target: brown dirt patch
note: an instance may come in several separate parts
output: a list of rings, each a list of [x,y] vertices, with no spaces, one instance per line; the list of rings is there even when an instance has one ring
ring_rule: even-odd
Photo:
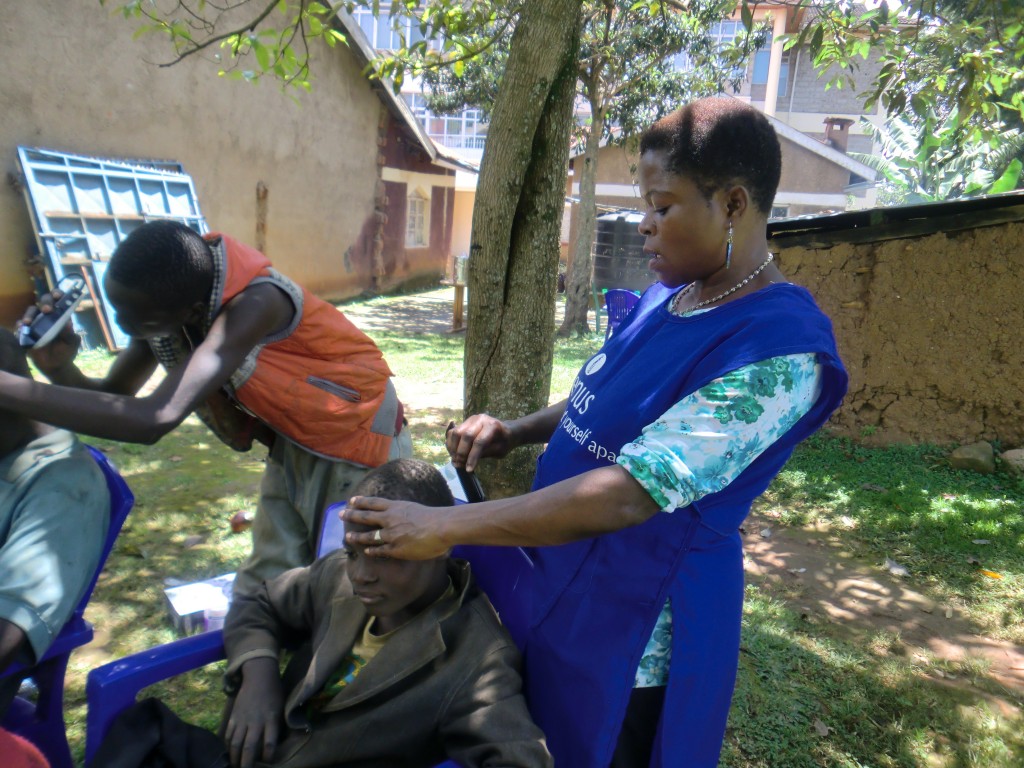
[[[379,298],[371,301],[337,305],[339,309],[362,330],[372,336],[375,331],[391,331],[407,333],[453,333],[453,326],[454,286],[448,286],[421,293]],[[555,298],[555,323],[557,328],[564,316],[565,301],[560,296]],[[466,291],[463,322],[467,318],[469,295]]]
[[[882,631],[898,636],[901,652],[925,662],[946,661],[958,663],[978,658],[988,666],[985,676],[1006,690],[1006,697],[992,696],[992,701],[1007,717],[1020,715],[1019,701],[1024,697],[1024,647],[983,636],[953,606],[939,603],[913,589],[882,566],[858,560],[845,550],[835,533],[827,530],[775,528],[770,520],[754,514],[744,528],[745,567],[748,581],[776,586],[783,600],[812,619],[823,620],[835,636],[865,643]],[[925,665],[931,670],[924,673],[939,683],[959,688],[970,683],[944,674],[938,667]],[[767,539],[761,532],[771,532]]]

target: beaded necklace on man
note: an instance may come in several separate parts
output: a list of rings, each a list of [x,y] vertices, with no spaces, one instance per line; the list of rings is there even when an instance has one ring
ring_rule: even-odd
[[[670,313],[680,316],[687,314],[716,302],[732,294],[750,282],[773,261],[774,255],[770,252],[765,261],[739,283],[715,297],[699,302],[692,307],[680,310],[679,306],[681,299],[692,291],[695,283],[691,283],[684,289],[677,293],[670,306]]]

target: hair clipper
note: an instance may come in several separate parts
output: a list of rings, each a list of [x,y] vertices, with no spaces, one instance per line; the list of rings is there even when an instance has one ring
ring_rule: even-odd
[[[457,474],[466,496],[467,503],[477,503],[485,501],[486,497],[477,475],[462,468],[455,467]]]
[[[45,346],[53,340],[72,317],[76,307],[85,296],[86,285],[84,278],[78,275],[66,275],[60,279],[55,289],[62,292],[61,297],[54,302],[52,310],[48,313],[38,312],[30,323],[22,325],[19,329],[18,338],[20,345],[25,348]]]

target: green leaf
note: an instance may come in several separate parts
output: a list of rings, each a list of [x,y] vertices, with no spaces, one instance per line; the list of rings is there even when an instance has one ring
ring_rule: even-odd
[[[753,27],[753,17],[751,9],[750,9],[748,0],[743,0],[741,8],[741,19],[745,29],[749,32]]]
[[[824,36],[824,27],[819,25],[814,31],[810,45],[811,51],[816,53],[821,50]]]
[[[994,194],[1012,191],[1018,188],[1022,169],[1024,166],[1019,158],[1015,158],[1009,165],[1004,173],[992,185],[987,191],[990,194]]]
[[[169,26],[169,30],[173,38],[178,38],[184,41],[191,41],[191,31],[187,25],[181,20],[174,20]]]
[[[923,117],[927,114],[930,104],[926,97],[922,93],[918,92],[913,94],[911,98],[911,106],[914,113]]]
[[[267,47],[260,42],[256,41],[251,43],[253,52],[255,56],[260,69],[266,71],[270,66],[270,52]]]
[[[139,27],[133,32],[132,37],[133,40],[139,39],[140,37],[158,30],[158,27],[151,25],[145,25]]]

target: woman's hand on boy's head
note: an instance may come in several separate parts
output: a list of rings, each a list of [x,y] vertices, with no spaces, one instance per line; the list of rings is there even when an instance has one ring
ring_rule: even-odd
[[[445,514],[450,508],[429,507],[411,502],[372,497],[356,496],[350,499],[341,516],[347,527],[350,523],[369,527],[375,529],[361,532],[346,530],[345,545],[360,545],[367,556],[382,556],[408,560],[427,560],[447,555],[449,547],[442,537],[441,532]]]

